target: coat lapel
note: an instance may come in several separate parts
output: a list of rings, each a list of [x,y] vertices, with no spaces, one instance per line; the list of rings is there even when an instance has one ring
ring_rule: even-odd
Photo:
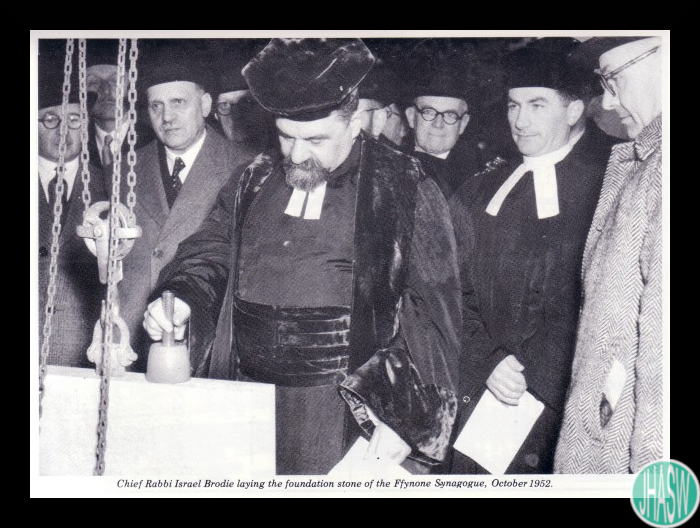
[[[613,152],[604,178],[599,200],[586,243],[583,256],[582,271],[582,276],[585,280],[586,271],[590,267],[593,251],[605,227],[605,222],[609,215],[609,211],[613,208],[618,201],[621,190],[625,181],[629,165],[634,163],[630,159],[631,148],[631,144],[621,144],[613,146]],[[619,170],[622,166],[625,170]]]
[[[224,154],[215,134],[212,130],[207,130],[207,136],[202,147],[191,168],[161,232],[161,239],[166,238],[184,222],[191,219],[191,212],[198,207],[204,207],[211,202],[210,197],[212,193],[216,193],[230,175],[223,166],[216,162],[218,158],[223,158]]]
[[[162,183],[158,154],[158,142],[155,140],[141,151],[142,155],[135,170],[137,177],[136,189],[137,207],[145,212],[161,227],[165,224],[168,214],[168,205]],[[125,191],[126,176],[129,170],[125,168],[122,172],[122,190]]]

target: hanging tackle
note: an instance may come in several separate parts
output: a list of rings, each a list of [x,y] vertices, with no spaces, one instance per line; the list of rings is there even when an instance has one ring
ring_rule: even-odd
[[[120,203],[121,163],[121,150],[116,153],[112,170],[112,198],[110,202],[89,203],[89,195],[83,197],[85,209],[83,224],[77,228],[77,233],[84,241],[90,252],[97,257],[100,281],[108,286],[108,298],[102,305],[101,318],[95,323],[92,342],[87,352],[88,359],[95,364],[98,373],[108,365],[110,376],[124,375],[125,369],[138,358],[130,346],[130,336],[126,323],[120,315],[119,298],[117,284],[123,277],[122,261],[132,248],[136,238],[141,237],[142,231],[137,224],[134,212],[136,176],[134,172],[136,135],[135,130],[136,113],[135,109],[136,97],[135,83],[136,77],[135,61],[137,56],[136,42],[132,41],[130,60],[128,101],[129,105],[128,121],[129,125],[128,137],[129,151],[127,157],[129,169],[127,180],[128,186],[127,205]],[[118,124],[123,120],[124,68],[126,49],[126,40],[122,39],[118,61],[121,66],[117,83],[118,103],[116,107],[116,117]],[[85,101],[85,64],[84,41],[80,40],[80,55],[81,111]],[[86,133],[82,154],[89,159]],[[103,361],[104,349],[110,350],[108,363]],[[89,174],[83,173],[83,181],[89,183]],[[105,331],[109,320],[111,327],[110,332]],[[118,144],[120,126],[116,130]],[[110,284],[110,271],[113,276]],[[107,343],[108,333],[111,339]]]

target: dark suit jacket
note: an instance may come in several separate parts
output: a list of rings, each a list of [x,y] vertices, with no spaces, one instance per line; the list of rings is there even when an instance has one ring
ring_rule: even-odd
[[[76,227],[82,223],[84,207],[81,198],[83,187],[80,177],[81,169],[79,168],[69,201],[63,215],[62,228],[59,237],[59,252],[49,357],[48,364],[78,367],[92,367],[86,356],[87,348],[91,342],[94,325],[100,314],[100,305],[104,287],[100,284],[96,257],[89,252],[82,239],[77,236]],[[52,237],[53,211],[47,202],[42,187],[39,183],[39,286],[39,325],[40,344],[43,340],[42,331],[45,317]],[[90,188],[93,203],[106,199],[100,168],[90,166],[91,177]]]
[[[121,306],[121,313],[130,329],[132,345],[139,358],[131,369],[139,371],[145,370],[149,342],[142,328],[143,313],[146,309],[148,296],[155,285],[161,270],[173,257],[180,242],[195,232],[214,205],[216,196],[223,185],[231,178],[238,178],[253,159],[253,153],[234,146],[213,130],[208,127],[206,139],[186,178],[172,209],[169,209],[163,187],[159,154],[160,144],[156,139],[138,151],[135,171],[137,175],[135,215],[143,233],[124,260],[124,278],[119,286]],[[126,187],[123,169],[122,196],[125,204]]]

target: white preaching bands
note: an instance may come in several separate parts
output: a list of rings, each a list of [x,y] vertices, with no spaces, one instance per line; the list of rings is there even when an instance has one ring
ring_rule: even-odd
[[[583,131],[575,136],[562,148],[547,154],[536,157],[523,156],[523,161],[501,186],[489,203],[486,209],[487,213],[493,216],[497,216],[504,201],[515,186],[527,172],[532,171],[534,184],[538,218],[543,219],[557,216],[559,212],[558,194],[555,164],[563,160],[571,151],[583,134]]]
[[[306,192],[302,190],[295,188],[294,189],[285,212],[288,216],[300,217],[304,213],[303,218],[307,220],[320,220],[327,182],[325,182],[310,192]],[[306,207],[303,206],[306,201]]]

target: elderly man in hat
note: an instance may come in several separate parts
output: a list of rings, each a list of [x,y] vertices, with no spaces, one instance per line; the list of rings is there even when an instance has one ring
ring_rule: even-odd
[[[414,87],[411,105],[406,108],[405,113],[410,127],[413,131],[413,143],[406,152],[419,160],[427,176],[434,180],[448,200],[467,177],[477,172],[480,166],[475,152],[471,152],[463,142],[458,143],[470,120],[467,81],[459,72],[446,71],[434,72],[423,82]]]
[[[81,147],[80,134],[81,121],[78,100],[77,61],[74,53],[73,74],[66,115],[62,111],[65,40],[41,40],[39,46],[39,123],[38,130],[39,164],[39,290],[40,328],[43,328],[47,300],[47,288],[50,276],[51,249],[56,199],[61,124],[66,122],[64,188],[62,199],[61,228],[58,240],[58,254],[50,350],[48,364],[78,367],[89,367],[86,352],[91,342],[93,328],[100,315],[100,302],[104,288],[100,283],[96,260],[76,233],[76,227],[82,223],[84,208],[81,198],[83,187],[81,180],[83,168],[79,159]],[[102,176],[98,168],[89,166],[90,182],[89,189],[93,202],[105,199]]]
[[[260,51],[264,45],[258,40],[231,39],[219,42],[222,48],[217,50],[219,75],[218,94],[215,106],[214,116],[220,125],[226,137],[235,145],[250,149],[257,153],[267,150],[272,144],[274,132],[274,123],[273,116],[262,108],[251,94],[241,71],[250,58]]]
[[[121,313],[130,329],[133,346],[140,357],[132,367],[136,371],[144,371],[147,357],[145,336],[141,324],[149,295],[154,287],[161,270],[174,255],[179,243],[195,232],[214,205],[218,192],[230,178],[239,178],[255,154],[239,146],[233,146],[223,137],[204,123],[211,109],[212,99],[209,90],[210,79],[197,60],[198,49],[193,42],[160,41],[142,49],[142,74],[139,78],[141,97],[145,100],[156,139],[137,151],[136,218],[143,232],[124,261],[124,278],[120,285]],[[122,184],[124,194],[127,186]]]
[[[583,300],[571,382],[561,434],[555,457],[555,471],[563,473],[621,473],[638,472],[647,464],[663,457],[663,397],[661,233],[662,94],[661,75],[661,39],[656,38],[595,38],[583,44],[579,55],[599,63],[598,75],[604,88],[603,108],[615,110],[633,141],[616,145],[611,156],[583,256]]]
[[[538,400],[544,409],[507,468],[506,473],[551,473],[574,349],[580,293],[580,262],[586,237],[599,194],[610,146],[596,127],[585,128],[583,90],[566,66],[566,57],[578,42],[572,39],[543,39],[510,55],[507,60],[508,118],[513,139],[523,158],[510,163],[499,158],[488,164],[486,169],[460,188],[454,198],[455,229],[461,244],[465,319],[460,407],[462,423],[467,422],[477,406],[495,400],[510,406],[519,406],[525,398]],[[453,471],[457,473],[483,472],[486,468],[466,454],[455,451]]]
[[[276,384],[277,472],[281,474],[325,474],[340,460],[347,446],[362,431],[371,438],[367,455],[407,463],[414,471],[425,472],[445,457],[454,417],[460,307],[455,244],[447,206],[435,183],[424,177],[416,161],[362,134],[357,107],[357,89],[375,59],[360,39],[273,39],[243,70],[251,91],[261,105],[276,115],[280,152],[258,157],[238,185],[233,182],[220,193],[218,205],[196,234],[182,243],[172,263],[163,270],[156,295],[165,288],[175,292],[175,330],[180,333],[191,311],[192,360],[198,375]],[[162,303],[156,299],[150,306],[144,324],[154,340],[171,327],[162,317]]]
[[[116,120],[116,101],[118,46],[118,40],[88,39],[86,43],[86,85],[88,93],[88,109],[91,120],[89,131],[88,147],[91,162],[103,167],[106,172],[110,172],[116,151],[121,148],[123,156],[128,150],[129,146],[126,140],[128,131],[127,98],[124,98],[124,117],[121,124],[117,125]],[[144,145],[153,137],[149,130],[137,121],[137,147]],[[125,81],[125,96],[128,86]]]

